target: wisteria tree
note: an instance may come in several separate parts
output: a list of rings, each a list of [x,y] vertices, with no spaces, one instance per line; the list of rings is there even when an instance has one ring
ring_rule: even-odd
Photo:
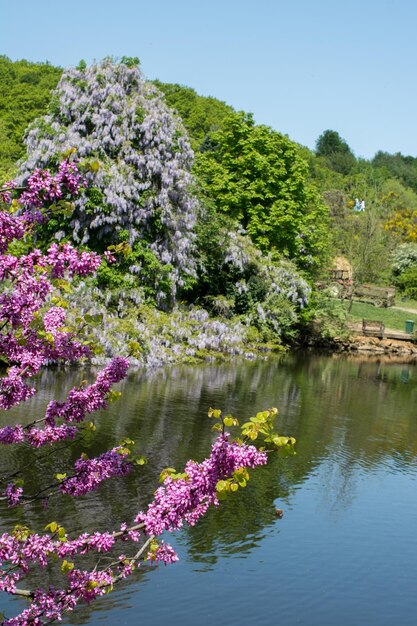
[[[130,576],[142,561],[171,563],[179,559],[172,547],[161,537],[185,524],[193,525],[226,494],[245,486],[249,477],[248,470],[267,463],[267,450],[293,447],[294,438],[277,436],[273,427],[276,408],[261,412],[239,427],[238,421],[231,416],[223,417],[219,409],[209,409],[209,416],[215,423],[213,428],[217,433],[209,455],[203,462],[188,461],[182,473],[171,468],[162,473],[160,486],[144,511],[133,511],[129,520],[121,520],[117,528],[77,534],[52,519],[44,530],[20,524],[0,536],[0,591],[27,599],[29,604],[18,616],[6,616],[1,624],[12,626],[36,626],[62,619],[64,614],[109,592],[117,582]],[[79,198],[86,182],[75,161],[65,159],[54,172],[38,169],[28,176],[26,188],[17,188],[13,183],[3,186],[0,196],[0,329],[1,356],[9,368],[0,381],[0,408],[7,410],[31,398],[37,392],[33,384],[42,367],[49,364],[76,362],[89,357],[92,348],[83,341],[82,328],[66,326],[65,289],[73,276],[84,276],[97,270],[102,260],[95,252],[81,252],[68,243],[53,243],[44,253],[37,249],[19,255],[17,243],[31,236],[39,225],[43,228],[51,217],[64,206],[67,210],[72,197]],[[58,454],[57,445],[74,440],[90,427],[89,416],[106,405],[118,394],[111,388],[125,377],[129,365],[127,358],[115,357],[98,373],[94,382],[69,389],[64,400],[50,400],[44,414],[20,423],[0,428],[0,446],[17,446],[23,456],[28,449]],[[146,461],[134,454],[131,441],[127,436],[120,444],[92,458],[83,455],[65,472],[44,478],[46,485],[36,493],[31,493],[24,475],[0,475],[2,507],[31,507],[34,502],[62,495],[78,497],[99,488],[105,480],[124,476]],[[35,570],[55,567],[63,583],[30,589],[24,583]],[[238,428],[240,438],[233,440],[225,428]],[[83,566],[86,556],[96,558],[93,566]],[[260,439],[264,448],[259,449],[252,443]],[[116,555],[103,563],[102,554]],[[110,262],[112,254],[105,253]]]
[[[49,115],[39,119],[33,124],[26,136],[27,157],[20,169],[20,183],[24,184],[33,169],[53,166],[64,152],[75,150],[78,158],[89,162],[88,187],[75,199],[75,210],[70,218],[53,221],[54,235],[59,239],[71,237],[73,241],[88,244],[91,249],[102,251],[110,244],[126,242],[136,251],[136,260],[131,261],[129,272],[145,277],[150,253],[159,263],[169,267],[169,285],[157,293],[158,303],[175,298],[177,290],[195,277],[194,229],[196,217],[196,200],[190,192],[192,153],[186,133],[179,120],[166,105],[162,94],[142,76],[136,59],[125,59],[119,63],[106,59],[89,67],[82,65],[64,72],[52,99]],[[150,272],[156,272],[154,262]]]

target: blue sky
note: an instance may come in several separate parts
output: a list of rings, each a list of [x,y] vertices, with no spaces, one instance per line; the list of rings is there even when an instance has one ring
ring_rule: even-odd
[[[61,66],[76,65],[82,58],[88,62],[108,56],[139,56],[146,77],[192,86],[200,94],[214,96],[241,110],[254,112],[256,122],[268,125],[313,149],[318,136],[326,129],[337,130],[357,155],[370,159],[378,149],[417,156],[417,126],[415,122],[417,95],[417,3],[413,0],[315,0],[112,0],[72,0],[63,4],[52,0],[0,0],[0,52],[15,60],[47,61]]]

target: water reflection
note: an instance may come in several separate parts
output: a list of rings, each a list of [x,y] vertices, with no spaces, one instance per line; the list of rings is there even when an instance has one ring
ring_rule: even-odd
[[[178,367],[150,372],[132,372],[122,385],[123,399],[98,416],[96,434],[61,450],[58,459],[41,451],[5,448],[0,459],[0,475],[22,471],[27,463],[33,468],[27,488],[37,491],[57,472],[64,472],[83,450],[93,456],[112,446],[127,435],[136,440],[142,453],[149,457],[150,463],[138,473],[122,481],[110,481],[93,494],[75,500],[51,501],[46,511],[40,503],[23,510],[8,510],[2,515],[1,526],[4,530],[16,523],[42,528],[53,518],[75,532],[117,527],[121,520],[130,520],[151,499],[160,470],[165,466],[181,467],[188,458],[200,460],[206,455],[213,437],[206,414],[209,406],[219,407],[245,419],[258,410],[272,406],[280,407],[279,431],[297,437],[297,455],[293,457],[274,457],[269,466],[258,471],[246,490],[239,492],[223,506],[213,511],[195,528],[185,529],[174,538],[185,563],[172,573],[173,590],[178,579],[188,586],[199,588],[198,576],[222,576],[222,564],[238,562],[255,571],[259,568],[259,555],[270,544],[285,559],[302,563],[300,554],[312,552],[310,543],[303,543],[303,535],[311,532],[310,524],[314,519],[318,533],[315,539],[324,556],[327,547],[321,543],[344,524],[345,517],[355,518],[358,502],[366,512],[369,501],[375,509],[379,506],[378,493],[392,480],[401,480],[402,495],[407,493],[409,483],[416,480],[417,423],[415,412],[417,389],[417,371],[414,363],[379,359],[366,360],[338,355],[332,357],[309,354],[294,354],[269,361],[192,367]],[[143,570],[134,581],[99,603],[96,609],[83,609],[70,619],[75,623],[105,619],[110,623],[112,614],[155,594],[153,587],[165,574]],[[11,412],[11,420],[27,422],[44,410],[49,399],[57,396],[63,398],[68,388],[93,375],[90,371],[48,371],[38,381],[39,395],[28,404]],[[296,596],[296,576],[291,584],[276,567],[274,574],[289,594]],[[367,522],[365,514],[358,524],[359,544]],[[277,520],[274,511],[277,502],[285,511],[283,520]],[[292,622],[288,612],[286,623],[320,623],[303,619],[301,615]],[[371,535],[376,533],[372,511],[368,511]],[[300,529],[294,544],[288,545],[289,535]],[[326,564],[329,569],[338,570],[328,554]],[[10,415],[1,414],[0,425],[8,423]],[[310,585],[300,573],[297,585]],[[263,594],[262,585],[255,585],[254,594]],[[273,619],[265,613],[260,623],[273,623],[264,620]],[[401,523],[393,511],[392,525]],[[55,573],[46,573],[55,582]]]

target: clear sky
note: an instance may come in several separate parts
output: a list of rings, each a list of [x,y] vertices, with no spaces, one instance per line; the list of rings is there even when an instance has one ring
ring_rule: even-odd
[[[357,156],[371,158],[377,150],[417,156],[417,126],[415,122],[417,98],[417,2],[413,0],[229,0],[73,0],[63,3],[55,0],[0,0],[0,52],[15,60],[47,61],[64,67],[109,56],[138,56],[147,78],[188,85],[203,95],[213,95],[240,110],[253,112],[256,122],[266,124],[313,149],[319,135],[326,129],[336,130],[348,143]]]

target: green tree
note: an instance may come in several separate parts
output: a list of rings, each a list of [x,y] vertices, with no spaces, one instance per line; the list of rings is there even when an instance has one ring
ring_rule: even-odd
[[[62,69],[45,63],[33,63],[23,60],[12,62],[7,56],[0,56],[0,179],[5,180],[12,174],[16,161],[22,157],[25,151],[23,143],[23,135],[28,125],[38,116],[46,113],[50,97],[51,90],[55,88],[62,73]]]
[[[351,171],[355,164],[356,160],[354,155],[346,141],[340,137],[338,132],[331,130],[325,130],[319,137],[316,143],[316,155],[319,157],[323,157],[327,166],[331,169],[342,174],[347,174]]]
[[[208,134],[221,128],[226,117],[234,111],[232,107],[221,101],[215,98],[198,95],[194,89],[177,84],[163,83],[155,79],[154,83],[164,94],[167,104],[176,111],[181,118],[184,125],[189,135],[193,149],[198,150],[202,142]]]
[[[372,166],[385,169],[389,177],[396,178],[403,182],[407,187],[411,187],[415,191],[417,191],[417,158],[410,156],[405,156],[400,153],[392,154],[394,155],[379,150],[375,155],[372,161]]]
[[[316,189],[309,181],[308,163],[301,157],[299,147],[283,135],[266,126],[255,124],[251,114],[235,113],[226,118],[223,129],[210,135],[210,143],[206,142],[206,150],[197,156],[196,171],[204,193],[213,200],[218,212],[227,214],[242,226],[262,251],[277,252],[296,261],[300,267],[313,271],[320,264],[326,249],[327,233],[327,208],[321,200]]]

